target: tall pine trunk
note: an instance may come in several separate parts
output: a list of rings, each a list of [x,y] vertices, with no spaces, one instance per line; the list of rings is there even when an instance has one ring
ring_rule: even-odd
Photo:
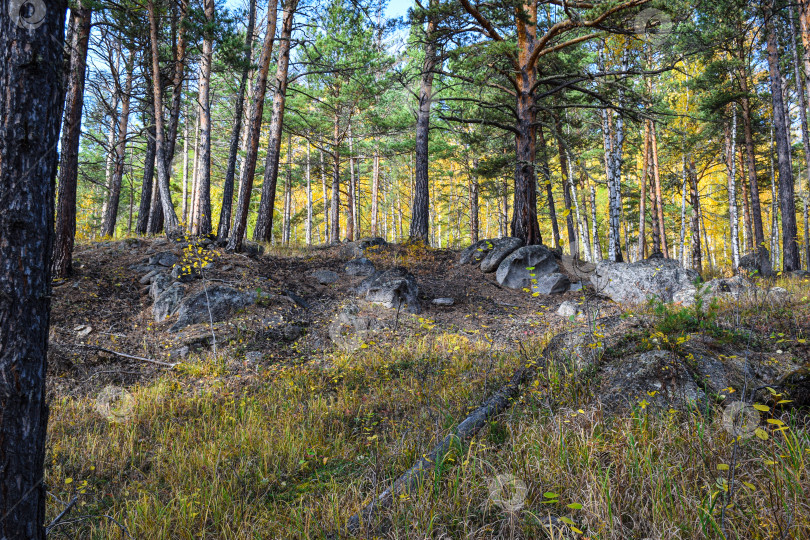
[[[429,161],[428,147],[429,141],[431,100],[435,66],[438,61],[435,40],[437,21],[436,16],[431,13],[428,17],[425,34],[424,55],[418,100],[415,149],[416,158],[411,221],[409,234],[412,239],[428,242],[429,226],[429,179],[428,175]],[[431,0],[431,8],[435,5],[437,1]]]
[[[72,38],[65,110],[64,127],[60,146],[61,158],[59,170],[58,201],[57,205],[55,235],[53,250],[53,273],[55,277],[66,277],[72,270],[72,253],[75,239],[76,223],[76,199],[78,172],[79,146],[80,141],[86,67],[92,12],[90,8],[84,7],[80,1],[77,6],[70,10],[74,30]]]
[[[109,186],[109,196],[105,214],[103,220],[101,232],[102,236],[113,236],[115,232],[125,162],[129,112],[130,104],[130,97],[133,83],[134,51],[130,49],[127,63],[125,83],[121,100],[122,106],[118,124],[118,139],[114,149],[115,161],[114,169]]]
[[[272,235],[273,221],[279,165],[282,131],[283,130],[289,62],[291,49],[291,38],[294,17],[299,0],[285,0],[277,66],[272,116],[261,198],[253,237],[255,241],[269,241]]]
[[[770,1],[765,13],[766,25],[767,57],[768,61],[773,107],[774,128],[779,176],[779,203],[782,220],[782,239],[783,271],[791,271],[800,269],[800,263],[794,195],[794,184],[793,173],[790,161],[788,129],[783,100],[782,77],[779,65],[776,34],[772,18],[773,0]]]
[[[171,198],[169,171],[167,165],[167,156],[166,133],[163,112],[163,90],[160,78],[158,21],[154,0],[148,0],[147,5],[150,29],[152,90],[154,106],[157,177],[157,183],[159,191],[164,225],[167,237],[171,239],[178,237],[182,234]]]
[[[732,119],[731,124],[726,124],[725,135],[725,156],[727,168],[727,181],[729,201],[730,240],[731,244],[732,260],[732,264],[733,272],[736,273],[740,263],[739,238],[739,232],[738,227],[739,223],[737,203],[736,180],[736,139],[737,117],[736,106],[732,105]]]
[[[217,235],[220,240],[226,240],[230,232],[234,190],[234,180],[244,113],[245,97],[250,67],[256,12],[256,0],[250,0],[249,12],[244,49],[244,64],[242,70],[239,87],[235,101],[234,123],[229,146],[228,162],[223,187],[223,195]]]
[[[234,221],[234,229],[228,240],[226,249],[231,252],[240,251],[242,247],[242,242],[246,233],[248,216],[259,145],[264,102],[277,18],[277,0],[268,0],[266,32],[258,65],[258,70],[253,92],[254,100],[251,110],[247,139],[247,150],[241,175],[238,204]]]

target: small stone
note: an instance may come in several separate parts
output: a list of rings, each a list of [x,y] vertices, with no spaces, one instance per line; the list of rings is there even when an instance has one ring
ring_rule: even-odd
[[[450,306],[454,305],[454,299],[452,298],[436,298],[432,300],[433,305],[444,306]]]
[[[231,264],[223,266],[221,270],[224,272],[227,272],[232,270],[233,269],[233,265],[229,265]]]
[[[169,358],[171,359],[186,358],[190,351],[189,347],[186,345],[172,350],[169,354]]]
[[[80,325],[73,329],[77,334],[77,338],[82,339],[88,336],[93,330],[92,326],[88,325]]]
[[[151,283],[156,275],[160,273],[160,269],[154,269],[143,276],[139,281],[140,284],[144,284],[145,285]]]
[[[580,312],[579,308],[577,304],[571,301],[564,301],[560,306],[557,312],[558,315],[564,318],[576,317]]]
[[[261,361],[263,359],[264,353],[260,351],[249,351],[245,353],[245,359],[247,362],[254,363]]]

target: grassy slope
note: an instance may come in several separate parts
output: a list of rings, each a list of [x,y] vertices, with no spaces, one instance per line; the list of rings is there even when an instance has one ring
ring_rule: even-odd
[[[319,538],[334,530],[403,471],[524,363],[538,355],[550,335],[524,344],[525,350],[496,350],[423,320],[352,353],[335,353],[322,362],[273,364],[235,375],[226,369],[229,351],[191,358],[177,370],[131,389],[135,408],[118,423],[99,416],[90,398],[63,397],[52,402],[46,481],[53,496],[48,515],[55,516],[75,494],[79,504],[53,537],[96,538],[127,537],[113,518],[134,538]],[[785,422],[789,429],[774,431],[778,424],[767,424],[767,441],[754,436],[736,443],[723,428],[718,414],[679,410],[656,412],[640,407],[620,418],[603,418],[582,380],[559,372],[542,372],[514,408],[479,434],[472,444],[450,454],[418,492],[402,498],[378,523],[377,536],[393,538],[542,538],[547,514],[569,518],[589,538],[719,538],[722,526],[729,538],[810,537],[809,431],[797,414],[770,411],[763,416]],[[808,348],[796,345],[808,335],[807,290],[795,290],[804,299],[793,307],[724,307],[713,321],[722,328],[746,326],[804,355]],[[491,501],[489,485],[496,475],[512,475],[529,489],[517,512],[509,513]],[[682,316],[648,310],[635,313],[649,322],[649,336],[664,328],[669,336],[688,330]],[[654,347],[653,341],[640,339],[639,346]]]

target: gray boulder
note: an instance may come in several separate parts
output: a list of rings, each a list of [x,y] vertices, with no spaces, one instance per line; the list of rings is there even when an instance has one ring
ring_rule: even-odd
[[[226,319],[234,312],[252,304],[256,301],[257,293],[250,291],[246,292],[237,290],[227,286],[217,285],[204,290],[200,291],[184,300],[178,309],[178,321],[171,327],[170,331],[175,332],[189,325],[209,321],[218,322]]]
[[[185,293],[185,286],[175,282],[170,285],[157,296],[153,305],[153,315],[155,322],[159,323],[176,312],[179,305]]]
[[[477,264],[481,262],[492,248],[497,240],[495,239],[484,239],[474,243],[463,250],[460,256],[458,264],[460,266],[467,264]]]
[[[767,249],[763,247],[760,250],[749,253],[740,258],[740,262],[738,268],[751,276],[764,277],[769,277],[773,275],[772,267],[769,258],[769,254]]]
[[[506,237],[495,241],[493,247],[482,261],[480,267],[483,272],[488,273],[495,272],[498,268],[500,264],[505,258],[523,245],[524,241],[520,238]]]
[[[499,284],[509,288],[516,289],[529,288],[533,280],[557,272],[559,268],[553,252],[543,245],[533,245],[519,248],[504,259],[500,264],[496,273],[496,278]]]
[[[319,269],[312,272],[311,275],[317,282],[323,285],[331,284],[339,280],[340,276],[335,272],[328,270],[323,269]]]
[[[171,267],[178,261],[178,257],[173,252],[167,251],[163,251],[155,254],[150,257],[148,263],[150,265],[157,265],[165,267]]]
[[[531,289],[533,293],[538,293],[544,295],[559,294],[567,292],[570,286],[570,280],[564,274],[558,273],[553,273],[548,275],[536,278],[536,282],[531,282]]]
[[[369,276],[375,273],[376,270],[374,264],[368,259],[364,257],[348,261],[346,264],[344,269],[346,274],[350,276]]]
[[[367,301],[384,305],[385,307],[399,309],[403,304],[407,305],[406,310],[410,313],[418,314],[422,311],[418,299],[418,288],[414,276],[402,268],[395,268],[382,273],[369,283],[365,297]]]
[[[365,256],[367,252],[377,250],[387,245],[386,239],[379,237],[367,237],[356,241],[348,243],[342,246],[340,252],[341,256],[347,258],[356,258]]]
[[[631,263],[616,263],[605,261],[599,263],[593,276],[594,285],[597,291],[609,297],[616,302],[634,304],[644,303],[652,298],[656,297],[665,302],[672,302],[675,294],[683,290],[691,290],[695,288],[694,284],[699,278],[699,274],[693,270],[683,268],[678,261],[671,259],[647,259]]]
[[[435,298],[432,300],[432,304],[439,306],[453,306],[455,302],[453,298],[445,297],[441,298]]]

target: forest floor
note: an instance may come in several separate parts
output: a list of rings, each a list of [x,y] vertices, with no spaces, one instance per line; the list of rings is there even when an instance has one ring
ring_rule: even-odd
[[[347,259],[342,247],[276,250],[260,257],[212,252],[213,266],[189,286],[200,288],[219,284],[273,295],[223,321],[170,332],[171,321],[154,323],[148,287],[131,268],[157,252],[180,249],[159,240],[130,239],[76,246],[76,274],[54,287],[48,376],[51,407],[46,475],[51,518],[76,497],[76,506],[50,534],[56,538],[340,538],[347,520],[414,463],[519,370],[539,358],[553,336],[585,326],[555,314],[564,299],[586,304],[601,317],[621,315],[624,322],[611,330],[640,347],[664,329],[677,334],[682,312],[640,307],[630,312],[588,290],[543,297],[499,287],[493,275],[457,265],[458,252],[396,245],[369,255],[378,269],[405,266],[419,283],[422,313],[414,315],[361,301],[350,291],[363,277],[321,285],[311,274],[320,268],[340,273]],[[400,496],[361,536],[392,538],[721,538],[810,537],[810,439],[805,413],[790,410],[774,418],[790,429],[735,442],[708,410],[652,411],[643,405],[616,417],[604,414],[589,381],[568,371],[550,368],[535,375],[512,408],[488,424],[471,442],[453,448],[418,489]],[[786,281],[792,300],[778,305],[725,306],[712,312],[712,327],[745,328],[773,338],[758,348],[809,362],[810,286]],[[349,304],[378,325],[352,347],[336,346],[329,334],[337,315]],[[493,478],[518,488],[505,503]],[[453,306],[433,306],[432,298],[453,297]]]

